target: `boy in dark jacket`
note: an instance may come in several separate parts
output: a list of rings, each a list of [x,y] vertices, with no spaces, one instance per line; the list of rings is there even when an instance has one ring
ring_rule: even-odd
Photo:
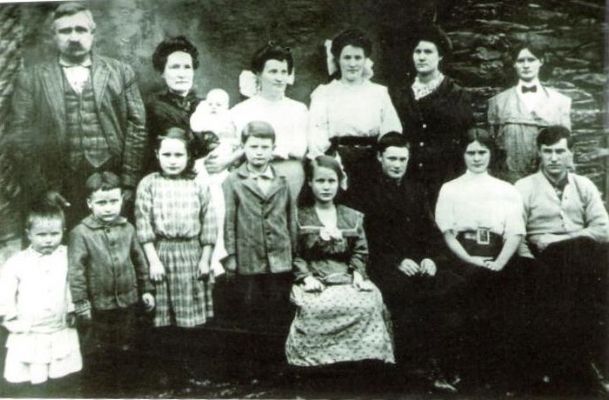
[[[100,379],[108,371],[108,380],[103,387],[109,390],[112,385],[120,385],[122,370],[113,367],[133,358],[131,353],[137,337],[137,312],[140,299],[148,311],[155,307],[146,259],[136,237],[134,227],[120,213],[123,201],[119,178],[111,172],[98,172],[90,176],[86,182],[87,202],[91,214],[82,220],[70,233],[68,247],[69,272],[68,277],[82,338],[85,361],[85,384],[94,382],[99,385]],[[101,371],[105,366],[109,367],[107,371]]]

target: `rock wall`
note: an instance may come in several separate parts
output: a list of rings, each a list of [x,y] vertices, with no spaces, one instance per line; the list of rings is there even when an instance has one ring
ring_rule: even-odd
[[[3,134],[9,114],[9,104],[13,86],[14,77],[21,65],[21,53],[20,48],[23,38],[23,30],[20,21],[20,7],[15,5],[0,6],[0,243],[20,229],[19,222],[17,217],[15,200],[18,194],[19,188],[13,177],[13,168],[2,148],[2,142]]]
[[[507,54],[514,44],[526,40],[544,44],[548,50],[548,58],[542,69],[542,80],[572,99],[572,126],[575,139],[575,158],[577,171],[590,177],[607,196],[607,159],[586,160],[582,155],[591,153],[600,147],[607,147],[608,130],[605,123],[607,115],[605,96],[607,85],[607,74],[604,61],[606,33],[604,29],[605,11],[604,2],[578,1],[469,1],[461,1],[447,16],[444,26],[453,42],[454,48],[453,59],[446,72],[461,81],[471,91],[478,121],[482,123],[486,117],[486,100],[515,82],[515,75]]]
[[[603,26],[605,8],[602,0],[541,0],[533,1],[511,0],[333,0],[98,0],[89,2],[97,23],[96,47],[100,53],[124,60],[133,66],[138,75],[140,86],[145,97],[161,87],[160,77],[152,69],[150,57],[155,47],[164,37],[185,33],[199,48],[201,65],[195,76],[195,87],[203,94],[213,87],[222,87],[230,93],[232,105],[239,101],[237,77],[242,69],[248,68],[251,54],[268,40],[278,41],[293,49],[296,60],[296,84],[287,91],[291,97],[308,103],[311,91],[319,84],[327,80],[323,41],[349,26],[358,26],[367,31],[374,41],[375,81],[390,85],[399,80],[408,79],[412,57],[407,51],[417,30],[434,20],[448,32],[454,44],[455,52],[445,70],[471,91],[478,121],[482,124],[485,120],[486,99],[513,83],[512,68],[506,60],[507,51],[515,43],[527,37],[548,44],[551,55],[545,68],[549,75],[548,83],[573,99],[573,129],[577,137],[576,158],[578,171],[588,174],[607,195],[607,165],[605,160],[583,161],[581,155],[607,143],[608,130],[604,127],[606,74],[603,68]],[[13,78],[21,65],[33,63],[52,55],[52,42],[50,32],[50,14],[57,3],[0,4],[0,139],[3,135]],[[10,168],[0,155],[0,241],[5,231],[12,230],[9,216],[13,214],[8,207],[17,187],[10,180]]]

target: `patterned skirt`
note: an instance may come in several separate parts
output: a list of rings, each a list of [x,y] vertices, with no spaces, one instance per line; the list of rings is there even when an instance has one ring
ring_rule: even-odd
[[[289,364],[297,366],[310,366],[325,365],[340,362],[368,360],[379,360],[390,363],[395,362],[389,324],[387,320],[381,293],[375,285],[372,291],[359,291],[350,284],[328,286],[320,293],[306,293],[300,285],[293,285],[291,300],[297,307],[296,317],[292,323],[286,344],[286,355]]]
[[[159,240],[156,244],[156,249],[161,262],[165,268],[165,279],[159,283],[155,283],[156,297],[156,308],[154,322],[155,327],[171,326],[186,327],[192,327],[203,324],[213,316],[213,310],[212,293],[213,279],[206,281],[198,280],[198,265],[202,252],[202,248],[197,238],[189,240]]]

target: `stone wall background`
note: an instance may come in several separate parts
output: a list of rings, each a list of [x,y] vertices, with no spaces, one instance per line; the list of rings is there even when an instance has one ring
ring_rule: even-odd
[[[607,70],[605,60],[607,31],[604,3],[587,1],[469,1],[461,1],[452,11],[444,25],[453,42],[454,50],[452,63],[448,66],[447,73],[461,81],[471,92],[476,110],[477,119],[481,122],[486,120],[486,99],[516,82],[507,52],[514,44],[525,39],[544,44],[548,50],[546,63],[542,68],[542,79],[551,87],[555,88],[572,99],[572,128],[575,139],[575,159],[577,172],[589,176],[607,197],[608,180],[606,159],[587,160],[581,156],[601,147],[607,147],[608,130],[606,125],[607,109],[605,98],[607,91]]]
[[[511,45],[527,37],[547,44],[551,51],[545,70],[550,73],[548,83],[573,99],[573,130],[577,137],[576,158],[578,171],[591,177],[607,197],[608,182],[606,160],[582,162],[581,155],[606,144],[609,132],[603,122],[607,115],[604,95],[607,83],[607,71],[604,67],[605,5],[603,0],[357,0],[90,0],[90,5],[98,25],[96,39],[98,52],[127,61],[136,70],[144,98],[162,87],[160,77],[152,68],[150,57],[156,45],[166,36],[185,34],[199,48],[201,65],[195,76],[195,86],[202,95],[214,87],[223,87],[231,96],[231,105],[241,100],[238,93],[238,75],[242,69],[248,68],[251,54],[268,40],[278,41],[293,49],[296,60],[296,84],[288,90],[288,95],[308,104],[311,91],[320,83],[327,81],[323,41],[349,26],[358,26],[368,31],[375,44],[372,57],[375,62],[375,81],[391,85],[412,75],[409,48],[418,29],[434,20],[447,31],[453,41],[455,50],[452,59],[445,64],[445,72],[459,80],[471,92],[478,122],[484,124],[487,98],[513,84],[512,69],[505,57]],[[0,4],[0,138],[2,138],[14,76],[20,67],[51,56],[50,15],[57,3]],[[17,232],[13,200],[18,186],[11,180],[10,165],[5,162],[0,148],[0,239]]]

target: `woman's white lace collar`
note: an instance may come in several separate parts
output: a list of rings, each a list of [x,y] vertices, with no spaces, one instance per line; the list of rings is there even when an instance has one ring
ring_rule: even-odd
[[[411,87],[413,91],[415,100],[417,100],[430,94],[436,90],[444,80],[444,75],[440,72],[435,78],[425,83],[421,82],[418,76],[416,77],[414,82]]]

